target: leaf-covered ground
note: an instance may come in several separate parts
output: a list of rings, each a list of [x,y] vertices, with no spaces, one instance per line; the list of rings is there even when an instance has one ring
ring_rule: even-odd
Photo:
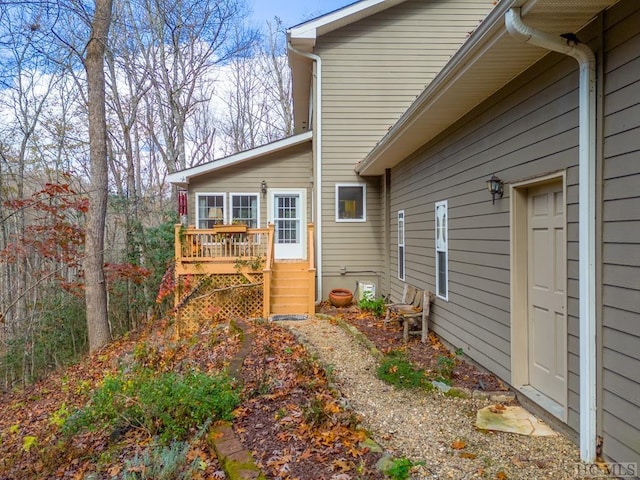
[[[225,368],[239,351],[242,334],[225,323],[213,325],[207,322],[186,338],[175,338],[171,324],[159,322],[144,331],[116,341],[76,365],[25,388],[2,393],[0,397],[0,479],[83,478],[101,479],[126,478],[157,478],[153,465],[162,449],[156,445],[156,439],[143,428],[113,429],[106,428],[65,436],[62,432],[63,421],[76,409],[86,405],[95,389],[101,385],[105,376],[129,369],[134,362],[160,372],[196,370],[213,374]],[[325,370],[295,340],[289,332],[274,323],[258,322],[250,326],[256,335],[242,370],[243,382],[238,382],[237,389],[242,389],[243,401],[235,413],[234,427],[269,478],[296,479],[383,478],[373,467],[379,456],[361,444],[366,434],[357,428],[358,419],[341,406],[336,392],[331,391]],[[194,427],[189,441],[181,451],[183,465],[170,478],[225,478],[204,434]]]
[[[63,371],[54,373],[27,388],[2,393],[0,397],[0,480],[59,478],[84,479],[90,473],[92,479],[133,478],[155,478],[150,465],[160,449],[154,447],[155,439],[143,429],[83,431],[70,437],[63,435],[61,428],[65,418],[88,402],[93,391],[101,384],[105,377],[130,368],[136,357],[145,367],[163,371],[183,371],[196,370],[206,373],[217,373],[238,350],[239,342],[238,336],[223,325],[205,325],[187,338],[175,339],[170,325],[162,320],[144,331],[115,341],[78,364]],[[191,434],[191,441],[180,448],[184,466],[177,469],[173,478],[180,478],[181,473],[187,478],[218,478],[221,469],[205,442],[205,436],[194,430]],[[139,354],[144,348],[144,356]]]
[[[134,362],[161,372],[185,372],[194,370],[214,374],[226,368],[241,348],[242,333],[225,323],[215,324],[207,321],[179,339],[169,321],[160,321],[142,331],[118,340],[76,365],[25,388],[2,393],[0,397],[0,480],[55,478],[100,479],[157,478],[152,468],[159,450],[152,435],[144,428],[131,428],[121,431],[106,428],[65,436],[61,428],[65,418],[89,401],[94,390],[101,385],[105,376],[129,369]],[[274,323],[257,322],[249,324],[254,338],[244,362],[237,388],[242,390],[242,402],[235,412],[234,429],[269,478],[297,480],[384,478],[374,467],[381,454],[372,452],[365,441],[366,433],[359,428],[359,418],[343,406],[338,392],[331,390],[330,375],[295,339],[287,330]],[[432,336],[426,346],[414,340],[404,345],[398,325],[383,326],[381,320],[353,306],[339,310],[324,304],[321,310],[350,322],[364,333],[384,352],[399,349],[405,350],[412,361],[427,370],[436,368],[443,358],[451,358],[453,385],[491,390],[503,388],[498,380],[456,359]],[[170,478],[225,478],[204,433],[193,427],[188,442],[181,447],[181,464]]]
[[[256,325],[256,340],[250,355],[246,358],[243,371],[246,400],[238,410],[234,425],[243,442],[253,453],[260,466],[270,479],[324,479],[345,480],[362,478],[370,479],[385,478],[375,467],[376,462],[381,454],[371,452],[367,446],[365,431],[359,428],[359,417],[343,407],[337,392],[332,391],[325,370],[294,338],[289,332],[273,324]]]
[[[397,322],[391,322],[385,326],[383,317],[377,317],[368,312],[363,312],[355,305],[342,308],[333,307],[327,302],[323,302],[319,308],[319,312],[335,317],[339,317],[354,326],[368,338],[381,352],[386,354],[392,351],[401,351],[406,352],[408,359],[415,365],[423,369],[429,374],[436,373],[440,370],[446,370],[445,374],[450,374],[449,380],[454,387],[464,387],[470,390],[498,391],[508,389],[495,375],[477,368],[446,348],[437,336],[429,332],[428,341],[423,344],[416,337],[412,337],[407,343],[403,342],[401,327]]]

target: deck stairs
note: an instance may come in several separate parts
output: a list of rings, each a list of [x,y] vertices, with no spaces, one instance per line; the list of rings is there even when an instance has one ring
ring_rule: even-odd
[[[306,261],[290,261],[276,260],[272,265],[271,292],[270,296],[271,300],[270,311],[271,315],[290,315],[307,314],[312,313],[311,309],[314,303],[314,289],[309,287],[315,283],[309,281],[309,276],[315,273],[309,271],[309,263]]]

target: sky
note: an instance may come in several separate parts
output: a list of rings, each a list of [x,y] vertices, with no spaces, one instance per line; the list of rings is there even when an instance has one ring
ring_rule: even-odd
[[[256,23],[264,24],[264,22],[273,20],[274,16],[278,16],[283,22],[283,26],[287,28],[294,26],[307,20],[324,14],[355,2],[357,0],[246,0],[253,11],[253,18]]]

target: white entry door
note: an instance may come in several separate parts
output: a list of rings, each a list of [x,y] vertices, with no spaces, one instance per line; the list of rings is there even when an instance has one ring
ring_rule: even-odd
[[[301,259],[305,258],[306,250],[305,246],[306,236],[306,231],[304,227],[306,220],[306,196],[304,190],[282,190],[270,192],[270,204],[269,221],[273,223],[275,228],[275,245],[274,254],[276,259]]]
[[[529,382],[531,386],[560,405],[565,407],[567,386],[567,338],[566,299],[566,246],[564,201],[562,182],[528,189],[528,326]]]

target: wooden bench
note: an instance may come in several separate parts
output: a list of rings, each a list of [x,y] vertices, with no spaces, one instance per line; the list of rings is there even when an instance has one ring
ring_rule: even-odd
[[[394,320],[401,322],[403,326],[403,338],[406,343],[411,335],[421,335],[421,342],[425,344],[428,333],[428,320],[430,312],[430,305],[434,298],[434,294],[426,290],[422,290],[405,283],[401,302],[387,305],[387,310],[384,322],[385,325]]]

